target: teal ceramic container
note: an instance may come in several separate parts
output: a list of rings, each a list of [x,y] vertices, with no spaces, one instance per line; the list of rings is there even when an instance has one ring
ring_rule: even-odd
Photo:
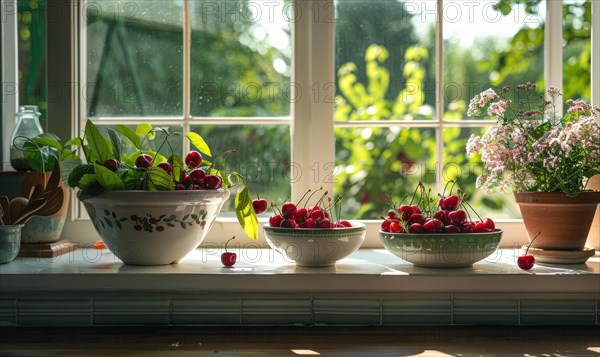
[[[19,253],[21,241],[21,230],[24,225],[4,225],[0,227],[0,264],[8,263],[15,259]]]

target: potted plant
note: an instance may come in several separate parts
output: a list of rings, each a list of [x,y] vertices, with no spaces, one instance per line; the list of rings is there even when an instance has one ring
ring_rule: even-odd
[[[48,210],[39,212],[26,223],[21,232],[21,241],[26,244],[39,243],[51,243],[59,241],[67,215],[70,193],[64,182],[67,181],[68,176],[61,177],[60,162],[69,162],[73,165],[82,163],[73,150],[68,148],[69,143],[63,145],[58,137],[51,133],[43,133],[33,138],[22,138],[22,146],[16,149],[23,151],[23,156],[31,170],[24,173],[19,196],[30,199],[36,185],[40,184],[44,190],[54,190],[56,185],[62,192],[61,200],[57,201],[60,208],[51,214]]]
[[[192,150],[183,158],[173,152],[167,157],[160,154],[162,148],[170,148],[169,139],[181,133],[152,128],[150,124],[140,123],[135,130],[125,125],[117,125],[114,129],[108,128],[106,138],[89,119],[84,130],[84,137],[71,139],[65,144],[82,150],[86,162],[76,157],[69,157],[61,162],[70,187],[77,189],[77,197],[83,204],[106,247],[125,263],[140,265],[158,265],[176,263],[201,243],[217,216],[223,204],[229,197],[229,188],[238,182],[244,187],[237,192],[234,205],[238,219],[247,235],[256,240],[258,233],[258,225],[248,188],[243,177],[237,173],[223,173],[215,163],[203,159],[202,154],[212,156],[210,149],[202,137],[195,133],[188,133],[187,137],[198,150]],[[165,137],[156,151],[146,149],[157,131],[162,131]],[[55,142],[46,142],[45,147],[52,146]]]
[[[539,251],[538,260],[559,263],[580,263],[595,253],[593,249],[586,248],[585,244],[597,206],[600,201],[600,193],[586,189],[589,178],[599,173],[600,159],[600,108],[592,106],[580,100],[567,100],[568,110],[565,116],[557,114],[556,101],[562,96],[559,89],[551,87],[547,90],[547,96],[541,95],[534,84],[529,83],[519,85],[514,88],[505,87],[499,92],[489,89],[477,95],[471,100],[468,111],[469,116],[487,115],[496,119],[496,124],[480,137],[472,135],[467,144],[467,154],[480,153],[486,171],[477,179],[476,186],[488,192],[495,188],[501,192],[513,192],[520,208],[530,241],[539,234],[531,249]]]

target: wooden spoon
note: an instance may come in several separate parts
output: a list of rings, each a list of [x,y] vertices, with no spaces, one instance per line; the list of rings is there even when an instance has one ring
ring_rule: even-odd
[[[46,205],[40,210],[35,214],[38,216],[50,216],[54,214],[60,210],[63,204],[64,194],[61,188],[57,188],[53,190],[44,193],[43,198],[46,199]]]
[[[39,199],[34,199],[30,201],[18,219],[15,220],[14,224],[22,224],[26,222],[33,215],[42,208],[46,204],[46,200],[42,198],[37,198]]]
[[[7,196],[0,196],[0,206],[1,206],[4,213],[4,220],[5,224],[9,225],[12,224],[10,213],[10,204],[9,200]]]
[[[14,197],[10,202],[10,215],[12,218],[14,220],[21,216],[27,206],[30,200],[24,197]]]

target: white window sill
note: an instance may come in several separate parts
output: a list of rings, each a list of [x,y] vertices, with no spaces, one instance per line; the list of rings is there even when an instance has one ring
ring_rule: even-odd
[[[90,249],[79,250],[56,258],[18,258],[14,261],[0,266],[0,325],[41,326],[70,325],[84,326],[107,325],[180,325],[358,325],[365,326],[485,324],[561,324],[598,325],[600,320],[600,256],[596,255],[585,264],[556,266],[538,264],[530,272],[522,271],[514,264],[518,250],[500,249],[496,255],[469,268],[453,269],[431,269],[415,267],[380,249],[362,249],[330,268],[299,268],[270,249],[246,249],[237,251],[239,260],[234,268],[223,268],[220,262],[221,249],[197,249],[176,265],[145,267],[124,265],[109,252]]]
[[[106,250],[82,249],[54,258],[18,258],[14,261],[0,266],[1,282],[0,292],[46,291],[67,292],[100,290],[109,288],[113,291],[157,291],[224,292],[228,291],[247,292],[326,292],[330,291],[383,292],[442,292],[453,293],[462,292],[525,293],[529,292],[576,293],[600,293],[600,255],[590,258],[586,264],[572,265],[547,265],[537,264],[531,271],[522,271],[515,263],[520,250],[500,249],[493,255],[469,268],[451,269],[418,268],[381,249],[361,249],[349,257],[338,262],[335,267],[317,268],[298,267],[271,249],[237,249],[238,261],[233,268],[226,268],[221,265],[220,259],[221,249],[196,249],[178,264],[161,266],[135,266],[122,264],[113,254]]]

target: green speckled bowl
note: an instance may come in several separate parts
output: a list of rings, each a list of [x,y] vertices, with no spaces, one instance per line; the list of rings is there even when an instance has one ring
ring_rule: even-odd
[[[295,262],[297,266],[320,267],[331,266],[335,265],[337,261],[346,257],[355,252],[361,246],[364,241],[366,232],[366,225],[356,222],[351,222],[353,226],[346,228],[324,229],[293,229],[264,226],[264,230],[267,242],[272,248],[283,255],[286,260]]]
[[[483,260],[495,252],[499,245],[503,231],[496,228],[496,232],[486,233],[428,234],[389,233],[379,230],[379,236],[384,247],[396,256],[417,266],[437,268],[449,268],[470,267],[476,262]]]

